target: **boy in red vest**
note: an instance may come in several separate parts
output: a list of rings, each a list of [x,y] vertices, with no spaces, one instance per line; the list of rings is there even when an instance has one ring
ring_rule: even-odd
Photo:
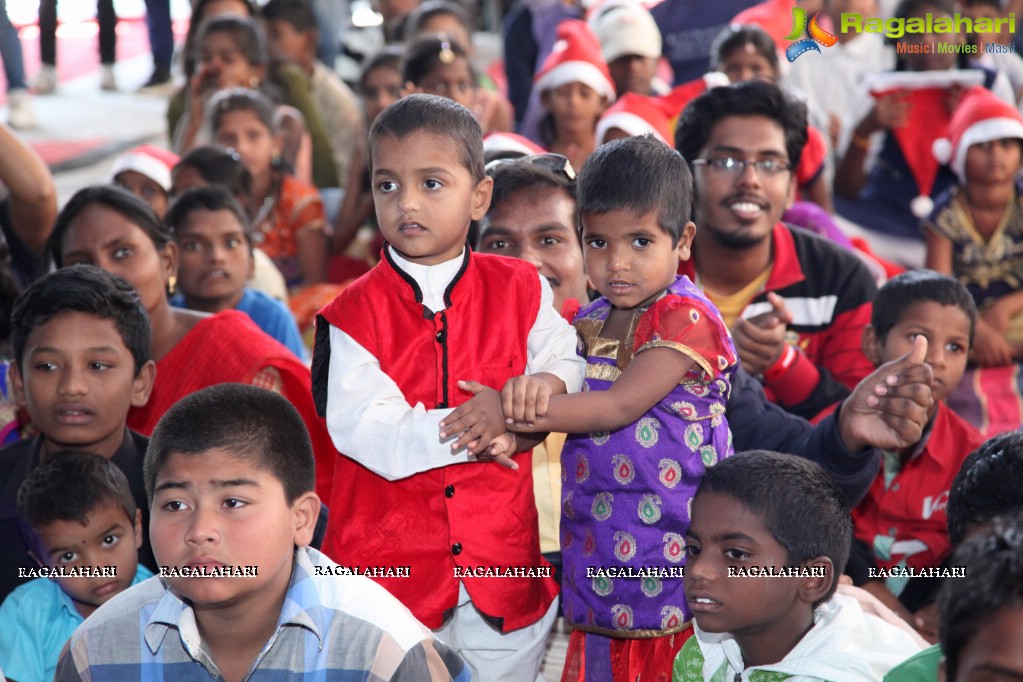
[[[550,286],[534,267],[519,260],[472,253],[466,245],[471,220],[481,220],[489,206],[493,181],[484,174],[481,130],[472,113],[448,98],[415,94],[390,106],[376,119],[369,140],[373,194],[381,232],[387,240],[380,263],[320,312],[313,363],[313,394],[341,456],[336,465],[324,551],[336,561],[372,575],[468,661],[476,680],[531,680],[537,677],[547,634],[555,616],[557,587],[540,552],[528,443],[520,436],[512,457],[498,456],[504,467],[492,463],[490,444],[515,440],[506,434],[499,392],[508,380],[525,373],[544,379],[554,394],[580,390],[585,365],[576,353],[576,333],[554,310]],[[456,407],[472,401],[473,426],[445,439],[438,423]],[[474,397],[458,383],[475,379],[490,388]]]

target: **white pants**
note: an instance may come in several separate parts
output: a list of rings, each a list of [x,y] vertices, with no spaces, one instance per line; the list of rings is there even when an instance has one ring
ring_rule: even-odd
[[[459,602],[448,622],[432,632],[443,642],[457,651],[467,663],[475,682],[544,682],[539,673],[547,638],[556,619],[558,608],[558,598],[554,600],[545,615],[533,624],[507,633],[502,633],[485,620],[473,605],[464,585],[459,583]]]

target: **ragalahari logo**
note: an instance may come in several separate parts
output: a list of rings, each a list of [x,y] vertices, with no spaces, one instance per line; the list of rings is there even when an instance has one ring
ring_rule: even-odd
[[[807,14],[803,7],[792,7],[792,30],[784,39],[788,41],[795,41],[786,48],[786,56],[789,62],[793,62],[800,56],[810,51],[821,52],[819,45],[829,48],[838,42],[837,36],[823,29],[818,23],[819,13],[815,14],[808,23]]]

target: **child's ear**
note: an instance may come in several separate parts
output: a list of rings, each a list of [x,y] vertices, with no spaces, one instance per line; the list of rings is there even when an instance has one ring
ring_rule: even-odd
[[[399,98],[407,96],[411,94],[421,93],[425,92],[411,81],[406,81],[403,87],[402,92]]]
[[[34,548],[30,547],[27,551],[30,558],[40,567],[45,567],[46,565],[38,556]]]
[[[879,367],[882,363],[882,344],[876,333],[875,329],[872,325],[868,324],[863,329],[861,340],[861,348],[865,356],[874,365]]]
[[[677,244],[677,248],[680,261],[688,261],[691,255],[691,248],[696,232],[696,226],[694,222],[690,221],[683,226],[681,235]]]
[[[136,407],[141,407],[147,404],[155,381],[156,371],[156,363],[152,360],[148,360],[142,367],[134,379],[131,400],[131,406]]]
[[[838,578],[834,573],[834,567],[831,559],[825,556],[817,556],[802,565],[818,575],[800,578],[799,596],[804,603],[814,604],[824,599],[831,590],[832,586]]]
[[[133,525],[135,545],[136,550],[140,549],[143,543],[142,511],[141,508],[136,508],[135,516]]]
[[[493,191],[493,179],[486,175],[476,186],[473,194],[472,201],[471,220],[481,220],[486,214],[489,208]]]
[[[295,525],[294,544],[300,547],[305,547],[311,543],[321,507],[320,499],[315,493],[310,491],[297,498],[291,505]]]
[[[15,403],[20,407],[26,407],[26,398],[23,380],[18,362],[12,362],[8,369],[8,379],[14,395]]]

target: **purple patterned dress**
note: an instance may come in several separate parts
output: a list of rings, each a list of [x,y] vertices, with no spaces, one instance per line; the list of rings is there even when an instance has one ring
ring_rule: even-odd
[[[638,352],[654,347],[670,347],[692,359],[695,364],[681,383],[636,422],[612,433],[570,434],[562,453],[562,505],[563,607],[566,618],[578,629],[618,637],[656,637],[682,630],[691,616],[685,601],[681,572],[685,559],[683,537],[688,527],[692,499],[707,467],[732,454],[731,435],[724,413],[737,356],[729,334],[716,309],[686,277],[680,276],[648,310],[637,309],[625,343],[599,337],[612,306],[605,297],[581,309],[574,322],[585,346],[587,361],[585,390],[607,390]]]

